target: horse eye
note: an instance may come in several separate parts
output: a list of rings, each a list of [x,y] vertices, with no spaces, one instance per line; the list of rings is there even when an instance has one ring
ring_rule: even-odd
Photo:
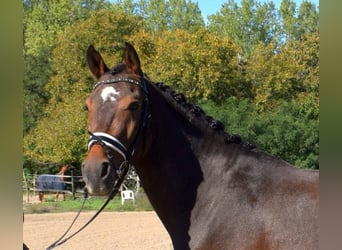
[[[129,110],[133,111],[138,109],[140,105],[139,104],[138,102],[134,102],[130,104],[128,108]]]

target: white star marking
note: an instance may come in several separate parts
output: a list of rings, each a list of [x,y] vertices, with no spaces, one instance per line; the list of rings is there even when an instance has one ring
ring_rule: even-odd
[[[114,102],[118,99],[115,99],[117,98],[115,97],[120,95],[120,92],[115,89],[114,87],[110,86],[111,87],[107,87],[102,90],[101,96],[103,100],[103,102],[110,101]]]

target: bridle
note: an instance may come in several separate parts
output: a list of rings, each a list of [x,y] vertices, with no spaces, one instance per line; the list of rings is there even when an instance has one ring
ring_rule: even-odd
[[[128,78],[114,77],[114,78],[107,80],[100,81],[95,83],[93,90],[94,90],[99,86],[105,84],[127,83],[139,86],[141,88],[145,95],[143,102],[143,106],[141,112],[142,118],[138,127],[138,130],[134,139],[130,146],[127,149],[124,145],[119,139],[107,133],[103,132],[92,132],[88,131],[90,136],[88,144],[88,153],[93,145],[98,144],[102,146],[110,163],[111,166],[114,167],[114,157],[112,152],[115,151],[120,154],[123,158],[123,160],[118,170],[121,171],[120,169],[127,164],[134,153],[135,144],[139,135],[140,130],[145,127],[150,117],[148,106],[148,93],[147,86],[146,82],[142,76],[142,82],[132,79]]]
[[[114,77],[113,79],[96,82],[93,89],[94,90],[100,85],[104,84],[127,83],[136,85],[141,88],[145,95],[143,102],[142,113],[142,118],[140,121],[136,135],[130,146],[127,149],[121,141],[108,133],[100,132],[92,132],[88,131],[89,135],[90,135],[88,143],[88,153],[92,146],[96,144],[102,146],[112,168],[115,166],[114,161],[114,156],[113,151],[115,151],[123,157],[123,160],[118,168],[115,168],[115,179],[114,186],[107,198],[105,202],[92,218],[87,223],[74,233],[67,238],[63,239],[75,222],[83,208],[87,195],[87,191],[85,188],[85,195],[83,203],[78,213],[69,227],[64,234],[46,249],[49,250],[54,248],[64,243],[73,237],[81,231],[94,220],[97,216],[106,206],[109,202],[119,191],[120,187],[129,171],[131,165],[130,165],[129,161],[133,155],[136,142],[142,128],[146,127],[151,116],[149,111],[148,100],[148,91],[146,82],[142,76],[142,82],[128,78]]]

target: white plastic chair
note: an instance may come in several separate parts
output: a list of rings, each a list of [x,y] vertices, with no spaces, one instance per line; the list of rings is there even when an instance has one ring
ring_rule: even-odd
[[[135,204],[135,200],[134,193],[132,190],[124,190],[122,191],[121,192],[121,204],[123,205],[126,199],[127,200],[132,200],[133,202],[133,204]]]

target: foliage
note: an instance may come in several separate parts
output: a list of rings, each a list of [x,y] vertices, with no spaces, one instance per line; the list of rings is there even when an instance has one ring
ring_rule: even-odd
[[[50,95],[45,89],[45,85],[50,77],[54,74],[51,64],[52,50],[56,45],[57,37],[65,28],[89,17],[92,10],[107,8],[109,4],[102,0],[89,0],[85,1],[77,0],[45,1],[27,0],[23,2],[24,18],[24,94],[24,134],[28,133],[30,130],[36,126],[36,121],[41,118]]]
[[[218,13],[208,17],[209,23],[205,28],[197,3],[190,1],[159,0],[147,1],[119,0],[113,3],[102,0],[72,1],[24,1],[24,63],[25,67],[24,90],[24,154],[25,166],[32,170],[37,167],[37,163],[71,163],[80,164],[86,151],[86,115],[81,112],[85,98],[91,90],[94,81],[86,65],[85,52],[89,44],[94,44],[108,63],[116,63],[121,56],[124,41],[132,42],[139,54],[144,70],[152,80],[164,82],[187,96],[192,101],[202,103],[214,117],[224,120],[229,132],[241,134],[245,139],[256,142],[260,148],[302,167],[318,168],[319,57],[318,8],[306,0],[298,7],[290,0],[283,0],[278,11],[273,2],[261,3],[255,0],[242,0],[240,6],[232,0],[227,1]]]
[[[201,103],[203,108],[211,115],[222,121],[226,125],[226,129],[229,133],[238,134],[245,140],[256,144],[259,149],[283,159],[297,166],[305,168],[319,168],[318,158],[319,152],[319,126],[318,118],[319,114],[314,105],[315,100],[309,97],[302,101],[298,104],[296,101],[282,102],[273,110],[269,110],[266,112],[258,112],[258,108],[247,99],[239,99],[232,97],[225,102],[218,106],[212,102],[207,102]]]
[[[87,20],[73,27],[68,28],[64,33],[59,36],[58,45],[54,51],[52,61],[56,74],[51,78],[46,87],[51,95],[50,101],[44,112],[44,117],[40,119],[37,127],[24,138],[24,153],[27,158],[40,162],[48,161],[59,162],[81,162],[86,152],[87,137],[86,134],[86,114],[81,112],[87,95],[92,86],[93,80],[85,62],[85,51],[91,43],[95,43],[99,49],[106,47],[107,51],[102,51],[105,58],[109,55],[116,54],[117,59],[122,52],[121,44],[128,39],[128,35],[136,32],[139,28],[140,22],[138,18],[122,15],[118,15],[108,11],[100,11],[95,13]]]
[[[279,101],[286,100],[297,99],[310,94],[316,95],[316,101],[318,102],[319,70],[318,59],[318,49],[319,43],[318,34],[311,34],[302,37],[304,38],[300,41],[289,40],[285,45],[280,47],[279,51],[275,52],[274,44],[270,44],[266,46],[259,44],[252,58],[246,63],[246,68],[248,79],[252,84],[255,97],[255,102],[261,110],[275,107]],[[318,109],[318,103],[314,104]]]
[[[313,98],[309,97],[299,103],[299,104],[295,101],[285,102],[281,103],[273,112],[263,112],[255,125],[254,131],[256,131],[258,143],[261,145],[261,148],[272,154],[277,156],[293,164],[301,167],[318,169],[319,167],[318,159],[319,151],[319,128],[318,111],[314,108],[315,102]]]
[[[244,83],[239,60],[239,53],[242,50],[228,38],[222,38],[218,35],[209,32],[205,29],[201,29],[196,32],[189,32],[182,30],[158,32],[151,35],[145,32],[138,33],[132,38],[135,42],[138,52],[141,56],[144,71],[148,74],[150,78],[166,83],[179,91],[184,93],[189,99],[212,99],[219,103],[226,98],[230,96],[248,96],[250,86]]]
[[[24,1],[24,9],[25,13],[24,17],[25,49],[26,54],[35,56],[39,55],[41,51],[49,50],[54,47],[56,43],[55,41],[58,34],[62,32],[66,27],[76,23],[81,20],[88,18],[91,12],[89,10],[105,9],[110,6],[105,1],[101,0],[61,0],[57,1],[49,0],[45,1],[32,0],[28,1]]]
[[[79,100],[84,100],[84,94],[78,96],[73,94],[72,98],[64,98],[65,105],[56,105],[54,109],[46,111],[46,117],[40,119],[36,128],[24,138],[24,152],[27,157],[33,159],[38,162],[81,162],[86,150],[85,146],[87,142],[85,136],[86,117],[80,113],[82,106]],[[52,108],[50,105],[48,108]]]
[[[242,0],[240,6],[233,0],[229,0],[223,4],[219,12],[208,17],[209,21],[208,28],[213,31],[220,32],[223,36],[227,36],[231,38],[242,47],[247,57],[251,56],[256,48],[260,43],[264,46],[272,43],[277,47],[290,40],[300,40],[303,35],[318,32],[318,13],[316,5],[304,0],[298,9],[292,0],[283,0],[279,10],[275,9],[275,5],[272,1],[264,3],[261,3],[255,0]]]
[[[129,15],[138,15],[144,18],[144,26],[145,30],[151,32],[182,29],[190,31],[196,31],[199,29],[204,27],[204,22],[198,4],[193,2],[190,0],[140,0],[136,1],[128,0],[119,0],[111,7],[117,12],[123,12]]]
[[[230,0],[223,4],[219,13],[209,16],[209,29],[218,32],[226,36],[230,37],[241,46],[246,54],[251,54],[255,45],[261,42],[267,44],[272,41],[277,34],[276,17],[276,10],[273,2],[264,3],[262,4],[253,0],[241,0],[241,8],[237,3],[232,0]]]
[[[48,80],[52,70],[48,61],[48,56],[42,53],[41,56],[37,57],[30,55],[26,55],[24,62],[24,70],[25,72],[23,81],[24,87],[23,86],[24,94],[24,110],[23,115],[24,121],[24,125],[23,129],[25,134],[29,132],[31,128],[35,127],[37,121],[42,115],[44,108],[48,101],[49,97],[49,93],[44,89],[45,85]]]

